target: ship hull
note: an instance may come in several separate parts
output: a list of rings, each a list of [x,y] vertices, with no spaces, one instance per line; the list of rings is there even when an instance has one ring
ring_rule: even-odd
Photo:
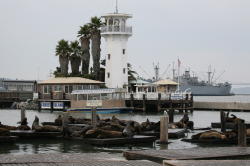
[[[189,89],[195,97],[196,96],[229,96],[234,94],[230,93],[231,90],[231,86],[201,86],[185,85],[181,85],[180,88],[181,91],[186,91],[184,90]]]

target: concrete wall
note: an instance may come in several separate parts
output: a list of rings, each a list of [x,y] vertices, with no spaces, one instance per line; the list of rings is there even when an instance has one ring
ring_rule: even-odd
[[[249,110],[250,112],[250,103],[246,103],[232,102],[194,102],[194,109],[199,110],[199,109],[216,110]]]

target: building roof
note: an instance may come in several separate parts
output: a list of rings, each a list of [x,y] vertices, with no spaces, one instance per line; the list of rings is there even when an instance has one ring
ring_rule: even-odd
[[[149,84],[150,82],[140,79],[138,79],[130,81],[131,84]]]
[[[3,83],[11,82],[20,83],[34,83],[37,81],[33,80],[2,80]]]
[[[104,14],[103,16],[100,16],[104,18],[109,17],[121,17],[132,18],[132,15],[131,14],[119,13],[106,13],[108,14]]]
[[[102,84],[105,82],[102,82],[98,81],[85,78],[79,77],[55,77],[57,78],[53,78],[37,83],[40,84]]]
[[[159,85],[178,85],[178,83],[168,79],[164,80],[160,80],[156,82],[154,82],[154,84]]]

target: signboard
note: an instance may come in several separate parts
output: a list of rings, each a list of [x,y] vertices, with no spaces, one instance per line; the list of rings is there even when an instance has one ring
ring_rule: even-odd
[[[53,108],[56,109],[63,109],[64,107],[64,103],[62,102],[53,102]]]
[[[51,109],[51,102],[41,102],[41,108],[44,109]]]
[[[87,100],[86,106],[89,107],[101,107],[102,105],[102,100]]]

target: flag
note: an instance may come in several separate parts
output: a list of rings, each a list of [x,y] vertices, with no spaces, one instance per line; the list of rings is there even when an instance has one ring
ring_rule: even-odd
[[[178,57],[178,67],[180,67],[181,63],[181,62]]]

